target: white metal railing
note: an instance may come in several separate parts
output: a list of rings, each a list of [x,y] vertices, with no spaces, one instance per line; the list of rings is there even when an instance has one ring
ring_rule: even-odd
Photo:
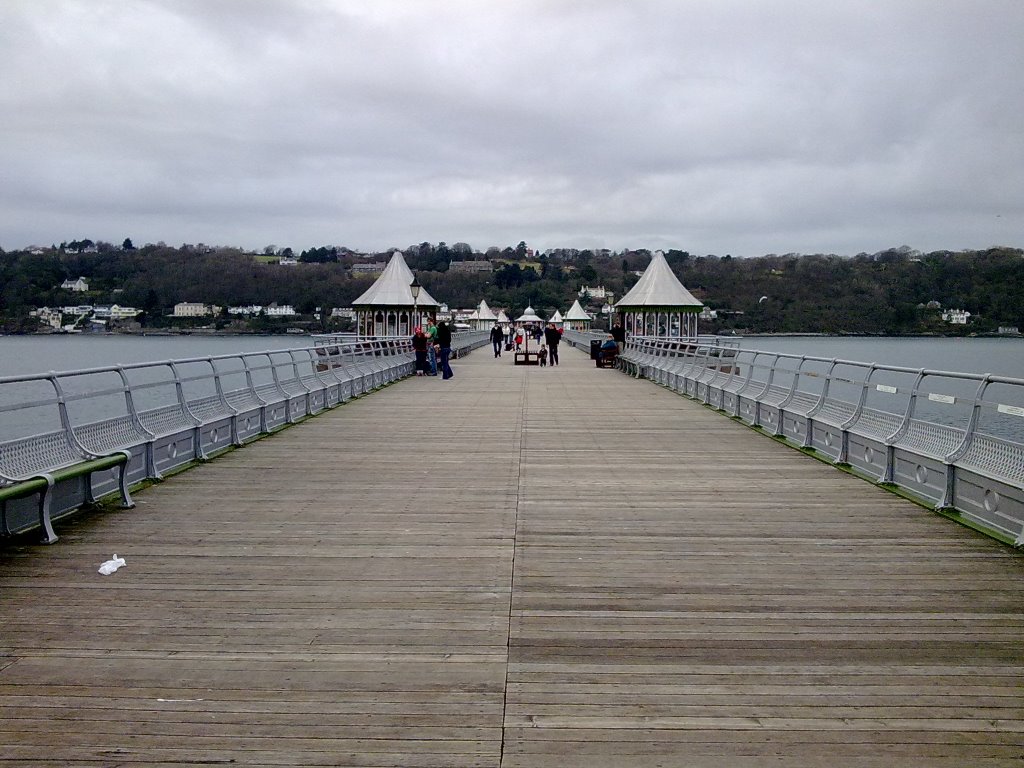
[[[880,365],[874,363],[750,350],[713,341],[631,338],[617,364],[624,372],[651,380],[877,482],[895,485],[936,508],[947,511],[1001,538],[1024,545],[1024,379],[1000,376]]]
[[[312,347],[192,358],[0,378],[0,533],[8,535],[39,526],[48,529],[50,520],[117,489],[119,482],[117,469],[99,471],[84,479],[75,477],[46,495],[47,510],[35,507],[33,498],[8,498],[13,487],[96,458],[127,451],[130,455],[124,474],[130,484],[157,479],[190,464],[377,389],[414,372],[414,356],[409,338],[319,344]],[[466,352],[486,342],[484,332],[454,335],[453,352]]]

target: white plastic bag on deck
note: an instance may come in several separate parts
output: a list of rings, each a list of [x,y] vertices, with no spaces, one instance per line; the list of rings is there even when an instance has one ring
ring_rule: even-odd
[[[103,562],[98,570],[98,572],[103,575],[110,575],[126,564],[126,563],[124,558],[120,558],[114,553],[113,559]]]

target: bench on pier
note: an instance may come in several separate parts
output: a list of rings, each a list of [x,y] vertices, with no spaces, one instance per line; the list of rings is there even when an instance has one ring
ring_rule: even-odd
[[[84,477],[85,503],[95,503],[92,487],[92,473],[119,467],[119,488],[123,508],[133,508],[134,504],[129,494],[126,473],[132,454],[130,450],[119,450],[103,456],[67,458],[65,465],[50,468],[46,472],[37,468],[16,477],[0,474],[0,493],[0,530],[5,535],[12,534],[7,519],[7,502],[39,494],[38,509],[39,524],[43,532],[42,543],[53,544],[58,538],[53,529],[50,510],[53,489],[60,483]],[[59,433],[51,437],[63,438]],[[42,446],[41,442],[37,440],[35,445]]]
[[[535,351],[521,351],[514,353],[514,365],[539,365],[540,353]]]

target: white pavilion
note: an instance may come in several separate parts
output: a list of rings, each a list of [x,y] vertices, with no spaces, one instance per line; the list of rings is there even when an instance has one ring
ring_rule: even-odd
[[[530,323],[543,324],[544,322],[542,318],[538,316],[532,306],[528,306],[522,315],[516,319],[516,323]]]
[[[499,319],[489,307],[485,300],[481,300],[479,305],[470,318],[470,322],[473,326],[475,330],[490,330]]]
[[[500,309],[497,317],[497,321],[502,328],[505,332],[507,334],[511,328],[512,323],[505,311],[502,309]]]
[[[572,330],[581,331],[586,331],[590,329],[592,321],[592,317],[585,311],[577,298],[564,317],[563,321],[566,327]]]
[[[651,263],[633,288],[615,304],[615,311],[620,317],[626,333],[632,336],[643,336],[669,338],[697,338],[697,317],[704,305],[687,290],[672,271],[665,258],[664,251],[655,251]]]
[[[360,338],[410,336],[416,327],[426,325],[425,320],[436,314],[439,304],[424,288],[420,288],[418,296],[414,298],[411,286],[415,278],[405,261],[401,251],[394,251],[390,260],[383,272],[370,288],[352,303],[357,319],[358,334]]]

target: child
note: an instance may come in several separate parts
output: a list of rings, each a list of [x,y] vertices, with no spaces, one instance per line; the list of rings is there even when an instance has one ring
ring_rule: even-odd
[[[542,344],[539,348],[538,352],[539,356],[539,364],[542,368],[547,365],[547,350],[546,346]]]

